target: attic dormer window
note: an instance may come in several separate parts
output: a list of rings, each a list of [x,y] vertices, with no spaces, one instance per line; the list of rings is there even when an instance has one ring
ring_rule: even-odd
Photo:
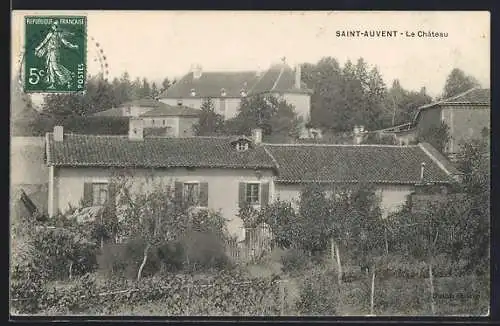
[[[192,97],[196,96],[196,92],[194,88],[192,89],[191,90],[191,96],[194,96]]]
[[[237,142],[236,145],[236,149],[238,152],[242,152],[248,150],[249,146],[248,142]]]
[[[226,96],[226,91],[223,87],[221,90],[221,96],[224,97]]]

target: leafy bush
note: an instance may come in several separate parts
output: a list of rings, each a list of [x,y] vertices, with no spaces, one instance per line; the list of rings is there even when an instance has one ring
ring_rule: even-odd
[[[187,233],[181,241],[182,247],[184,248],[185,258],[185,264],[190,271],[213,269],[220,270],[229,265],[229,260],[226,254],[224,244],[222,240],[218,239],[216,235],[212,233],[192,231]]]
[[[57,228],[39,227],[31,236],[29,241],[36,250],[41,259],[41,263],[40,268],[42,268],[49,279],[65,279],[72,273],[76,275],[80,275],[95,270],[97,264],[96,259],[97,247],[95,243],[89,241],[78,231],[65,228]]]
[[[17,242],[15,247],[12,252],[10,286],[10,296],[16,300],[12,301],[11,309],[24,313],[31,313],[36,312],[39,308],[39,301],[43,291],[43,280],[47,277],[45,269],[41,268],[42,258],[31,244],[26,242]]]
[[[309,257],[307,252],[297,249],[292,249],[285,251],[281,258],[282,268],[283,272],[293,274],[299,273],[309,266],[311,262],[311,258]]]
[[[309,315],[335,315],[338,313],[339,299],[339,293],[337,285],[336,274],[329,270],[316,269],[312,271],[310,275],[307,275],[303,283],[300,288],[300,298],[296,305],[300,314]]]

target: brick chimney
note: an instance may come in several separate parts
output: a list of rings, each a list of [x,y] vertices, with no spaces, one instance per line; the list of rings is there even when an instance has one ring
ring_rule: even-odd
[[[256,129],[252,129],[252,139],[255,144],[259,144],[262,143],[262,129],[260,128],[254,128]]]
[[[297,64],[295,70],[295,88],[297,89],[301,89],[301,65],[299,64]]]
[[[139,118],[135,118],[131,117],[129,120],[129,140],[143,140],[144,138],[144,133],[143,120]]]
[[[64,135],[64,131],[63,126],[54,126],[53,134],[54,138],[54,141],[61,142],[63,141]]]

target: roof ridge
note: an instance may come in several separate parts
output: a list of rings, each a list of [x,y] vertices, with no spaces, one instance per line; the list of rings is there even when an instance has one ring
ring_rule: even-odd
[[[68,132],[64,132],[64,136],[84,136],[89,137],[102,138],[106,137],[106,138],[110,137],[121,138],[128,138],[128,135],[114,135],[108,134],[110,135],[102,134],[87,134]],[[53,132],[47,132],[46,135],[53,135]]]
[[[268,146],[279,146],[298,147],[302,146],[307,147],[305,146],[315,147],[313,146],[322,147],[370,147],[393,148],[414,148],[419,146],[417,145],[400,145],[378,144],[361,144],[357,145],[353,144],[329,144],[307,143],[298,143],[290,144],[282,143],[284,144],[274,143],[264,143],[261,145]]]

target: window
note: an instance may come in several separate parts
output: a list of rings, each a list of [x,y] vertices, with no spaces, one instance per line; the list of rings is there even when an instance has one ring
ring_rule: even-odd
[[[163,121],[163,125],[165,126],[166,122],[165,118]]]
[[[92,186],[92,205],[95,206],[100,206],[105,204],[108,198],[108,184],[106,183],[93,183]]]
[[[155,123],[155,120],[153,118],[152,120],[152,124],[154,127]]]
[[[260,203],[260,183],[246,183],[245,199],[248,204],[255,205]]]
[[[236,142],[236,147],[237,151],[244,151],[248,150],[249,146],[250,145],[246,142],[238,142],[237,144]]]
[[[197,182],[185,182],[183,186],[183,197],[186,203],[193,206],[198,206],[199,202],[200,194],[200,184]]]

